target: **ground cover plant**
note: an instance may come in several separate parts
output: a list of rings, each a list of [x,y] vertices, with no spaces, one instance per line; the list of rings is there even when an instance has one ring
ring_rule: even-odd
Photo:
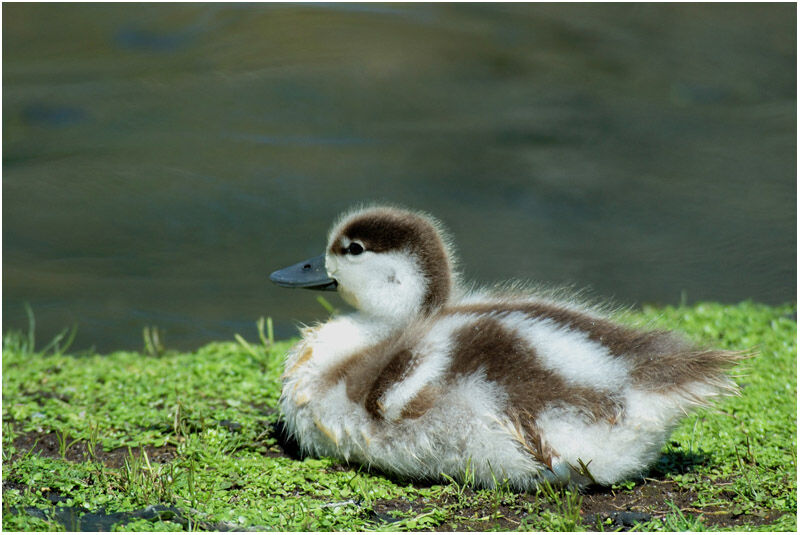
[[[147,329],[144,352],[120,352],[102,356],[89,353],[64,354],[70,330],[37,350],[33,324],[27,333],[6,332],[3,341],[2,530],[392,530],[503,530],[635,530],[796,530],[796,305],[771,307],[750,303],[728,306],[706,303],[689,307],[646,308],[621,314],[622,321],[679,329],[695,340],[721,348],[754,351],[756,355],[738,368],[743,394],[688,416],[664,447],[661,458],[643,478],[577,492],[546,487],[535,493],[515,493],[501,483],[491,490],[471,488],[468,470],[460,481],[406,481],[328,459],[300,458],[295,445],[283,434],[277,407],[282,359],[292,341],[274,342],[268,322],[261,319],[251,338],[210,344],[190,353],[164,351],[156,329]]]

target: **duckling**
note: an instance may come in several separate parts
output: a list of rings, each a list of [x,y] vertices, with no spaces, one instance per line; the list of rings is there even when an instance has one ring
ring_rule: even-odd
[[[707,404],[716,396],[737,391],[726,371],[742,356],[737,353],[697,348],[672,332],[638,330],[612,322],[601,309],[546,292],[513,287],[502,290],[466,290],[456,269],[453,249],[441,223],[427,214],[386,206],[359,208],[342,215],[330,230],[325,254],[272,273],[270,279],[280,286],[337,291],[356,311],[302,330],[302,338],[286,356],[280,405],[287,427],[307,455],[335,457],[410,479],[438,480],[445,475],[461,480],[469,470],[477,485],[489,488],[502,481],[519,490],[533,490],[543,481],[580,487],[592,483],[606,485],[645,473],[680,418],[694,407]]]

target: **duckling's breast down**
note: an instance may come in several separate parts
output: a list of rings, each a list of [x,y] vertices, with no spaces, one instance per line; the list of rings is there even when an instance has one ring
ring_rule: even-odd
[[[585,484],[593,480],[604,485],[641,472],[654,460],[676,421],[693,404],[701,403],[721,390],[733,387],[723,372],[736,356],[722,351],[697,351],[671,333],[632,330],[585,311],[535,300],[504,302],[474,300],[442,309],[434,316],[413,322],[398,332],[386,332],[386,327],[358,314],[340,317],[307,331],[287,358],[281,404],[289,428],[304,451],[314,455],[331,456],[415,478],[463,477],[468,466],[479,485],[488,486],[506,479],[516,488],[532,488],[542,480]]]

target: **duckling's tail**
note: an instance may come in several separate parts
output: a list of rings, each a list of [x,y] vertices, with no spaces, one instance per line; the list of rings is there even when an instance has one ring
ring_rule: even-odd
[[[683,348],[637,360],[631,370],[631,376],[637,386],[651,392],[679,397],[691,405],[708,405],[714,397],[721,395],[736,395],[740,392],[731,369],[742,361],[755,355],[754,351],[731,351],[711,349],[699,349],[692,347]]]

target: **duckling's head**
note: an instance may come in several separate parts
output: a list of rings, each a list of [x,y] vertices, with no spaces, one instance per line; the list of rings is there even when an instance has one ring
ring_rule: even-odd
[[[440,224],[428,215],[392,207],[378,206],[358,209],[344,214],[330,229],[324,260],[324,273],[321,267],[322,257],[316,259],[318,276],[302,284],[296,284],[283,274],[290,268],[271,274],[272,281],[285,286],[298,286],[320,289],[337,289],[345,301],[364,313],[396,323],[421,314],[430,314],[447,302],[453,289],[456,277],[450,248]],[[295,265],[310,273],[315,270],[314,260]]]

